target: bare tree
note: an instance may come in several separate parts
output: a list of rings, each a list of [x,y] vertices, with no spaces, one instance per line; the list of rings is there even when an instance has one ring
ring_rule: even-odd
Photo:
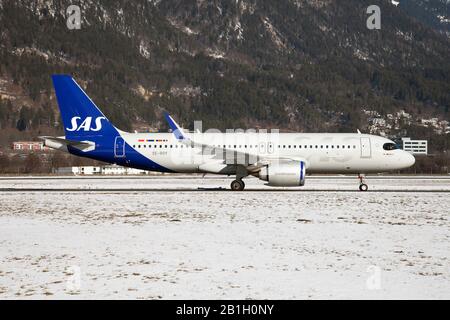
[[[6,155],[0,155],[0,173],[8,173],[8,171],[10,168],[10,160],[8,156]]]
[[[34,153],[29,153],[31,154],[28,154],[25,160],[24,167],[24,173],[37,173],[41,172],[42,166],[41,160],[40,160],[39,156]]]

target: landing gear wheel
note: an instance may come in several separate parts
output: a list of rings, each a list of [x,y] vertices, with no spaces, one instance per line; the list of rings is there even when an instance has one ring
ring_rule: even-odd
[[[364,184],[360,184],[359,189],[361,191],[367,191],[368,189],[368,185]]]
[[[233,182],[232,180],[231,186],[231,190],[234,191],[240,191],[244,190],[245,186],[244,182],[241,180],[234,180]]]

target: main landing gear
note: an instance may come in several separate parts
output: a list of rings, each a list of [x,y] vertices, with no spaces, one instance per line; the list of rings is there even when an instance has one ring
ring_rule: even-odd
[[[234,191],[243,191],[245,187],[245,184],[242,179],[243,178],[247,176],[248,176],[248,172],[246,168],[242,166],[237,166],[236,171],[236,178],[231,184],[231,190]]]
[[[368,186],[369,185],[365,184],[365,176],[360,174],[358,177],[360,181],[359,190],[362,191],[366,191],[368,190]]]
[[[245,183],[240,179],[238,179],[231,182],[231,190],[234,191],[243,191],[245,187]]]

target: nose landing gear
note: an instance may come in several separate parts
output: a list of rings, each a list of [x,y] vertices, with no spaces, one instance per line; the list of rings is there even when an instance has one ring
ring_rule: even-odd
[[[360,181],[359,190],[362,191],[366,191],[368,190],[368,186],[365,182],[365,176],[361,174],[358,177]]]

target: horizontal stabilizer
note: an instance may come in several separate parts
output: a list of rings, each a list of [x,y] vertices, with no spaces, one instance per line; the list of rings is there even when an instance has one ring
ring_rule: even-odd
[[[66,151],[68,146],[75,148],[81,151],[86,152],[95,150],[95,143],[91,141],[79,141],[66,139],[63,137],[43,136],[38,137],[43,140],[44,140],[44,145],[57,150]]]

